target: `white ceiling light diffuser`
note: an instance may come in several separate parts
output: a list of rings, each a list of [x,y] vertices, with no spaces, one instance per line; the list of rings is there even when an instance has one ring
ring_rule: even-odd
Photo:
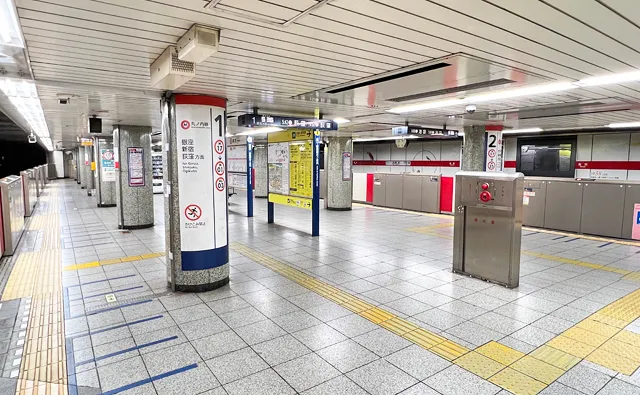
[[[408,139],[415,139],[420,137],[416,135],[407,135],[405,136],[398,136],[386,137],[382,137],[362,138],[354,139],[353,142],[360,142],[379,141],[393,140]]]
[[[249,136],[265,134],[277,132],[285,130],[277,127],[266,127],[264,128],[259,128],[248,131],[242,132],[236,134],[234,135],[241,136]]]
[[[347,123],[351,122],[350,120],[343,118],[339,117],[332,120],[338,124],[338,125]]]
[[[590,77],[573,82],[560,82],[544,84],[528,87],[491,91],[465,97],[447,99],[411,104],[392,108],[386,111],[393,113],[405,113],[450,107],[467,104],[472,104],[497,101],[507,99],[539,95],[550,93],[567,91],[573,89],[640,81],[640,71],[633,71],[635,72],[620,73],[602,76]]]
[[[626,123],[612,123],[608,125],[607,126],[607,127],[612,128],[629,128],[640,127],[640,122],[628,122]]]
[[[31,130],[30,131],[36,134],[47,148],[52,152],[53,148],[50,138],[50,135],[44,115],[40,100],[38,96],[36,87],[34,83],[30,81],[24,81],[18,82],[8,79],[0,80],[0,89],[22,116]]]
[[[23,48],[24,46],[18,23],[18,19],[16,13],[12,0],[0,0],[0,45],[6,45],[19,47]]]

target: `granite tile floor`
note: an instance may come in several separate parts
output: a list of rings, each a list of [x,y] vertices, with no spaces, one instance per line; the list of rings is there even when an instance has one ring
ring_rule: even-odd
[[[197,294],[173,294],[167,289],[164,259],[156,258],[63,272],[63,281],[68,301],[64,331],[72,343],[71,374],[80,394],[269,394],[427,394],[431,395],[508,394],[505,390],[376,325],[232,250],[230,284],[218,290]],[[522,254],[521,287],[512,290],[451,273],[452,241],[446,238],[413,232],[407,229],[448,223],[451,219],[359,206],[348,212],[321,211],[321,237],[310,237],[310,211],[276,206],[274,226],[266,223],[266,200],[255,199],[255,218],[245,218],[245,197],[238,195],[230,198],[229,241],[243,244],[471,349],[493,340],[527,353],[602,307],[640,288],[640,282],[621,280],[622,275]],[[163,251],[162,195],[155,195],[156,225],[153,229],[118,232],[113,208],[99,208],[74,181],[55,181],[62,185],[60,217],[63,266]],[[640,248],[581,239],[567,240],[552,234],[524,231],[522,250],[591,262],[634,271],[640,270]],[[546,394],[640,394],[640,372],[628,377],[583,360],[541,393]],[[21,250],[37,249],[39,241],[26,238]],[[452,228],[437,228],[437,232],[450,236]],[[106,303],[107,294],[115,294],[117,301]],[[640,334],[640,322],[630,328]]]

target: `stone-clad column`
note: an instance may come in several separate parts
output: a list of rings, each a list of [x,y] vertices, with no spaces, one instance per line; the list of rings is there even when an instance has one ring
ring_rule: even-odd
[[[466,171],[485,171],[484,167],[485,153],[484,149],[485,145],[485,128],[482,126],[471,126],[464,128],[464,134],[461,170]]]
[[[268,198],[268,190],[267,156],[267,144],[259,144],[255,143],[254,150],[253,162],[255,174],[255,192],[254,196],[257,198]]]
[[[325,172],[327,177],[327,197],[326,208],[330,210],[351,210],[352,206],[353,194],[351,163],[352,158],[353,146],[351,137],[328,137],[328,146]]]
[[[97,207],[116,207],[116,178],[115,157],[112,138],[96,138],[94,141],[94,156],[96,159],[96,170],[97,178],[96,187]]]
[[[84,170],[83,165],[84,167],[84,147],[77,147],[76,150],[76,166],[77,178],[77,182],[83,190],[85,187],[84,183],[83,185],[84,179],[84,173],[83,175]]]
[[[116,200],[118,208],[118,223],[120,229],[137,229],[150,227],[154,226],[154,216],[151,147],[151,127],[145,126],[132,126],[120,125],[114,128],[113,136],[114,152],[116,156],[117,179],[116,184]]]

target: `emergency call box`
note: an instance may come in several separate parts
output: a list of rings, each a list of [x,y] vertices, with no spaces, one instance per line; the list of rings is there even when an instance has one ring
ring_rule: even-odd
[[[504,285],[510,288],[518,287],[519,282],[521,237],[522,233],[524,174],[518,173],[468,172],[458,172],[455,179],[454,238],[453,272],[459,273]]]

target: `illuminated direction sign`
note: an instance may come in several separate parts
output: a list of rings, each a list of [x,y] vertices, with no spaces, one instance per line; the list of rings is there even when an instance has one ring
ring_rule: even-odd
[[[392,136],[407,135],[416,135],[428,137],[441,138],[454,138],[458,137],[458,130],[446,130],[440,129],[426,128],[414,126],[402,126],[398,127],[392,127]]]
[[[238,117],[238,127],[268,127],[291,128],[299,128],[321,130],[327,131],[332,130],[338,130],[338,124],[335,122],[330,120],[314,119],[309,119],[281,116],[260,115],[254,114],[246,114]]]

